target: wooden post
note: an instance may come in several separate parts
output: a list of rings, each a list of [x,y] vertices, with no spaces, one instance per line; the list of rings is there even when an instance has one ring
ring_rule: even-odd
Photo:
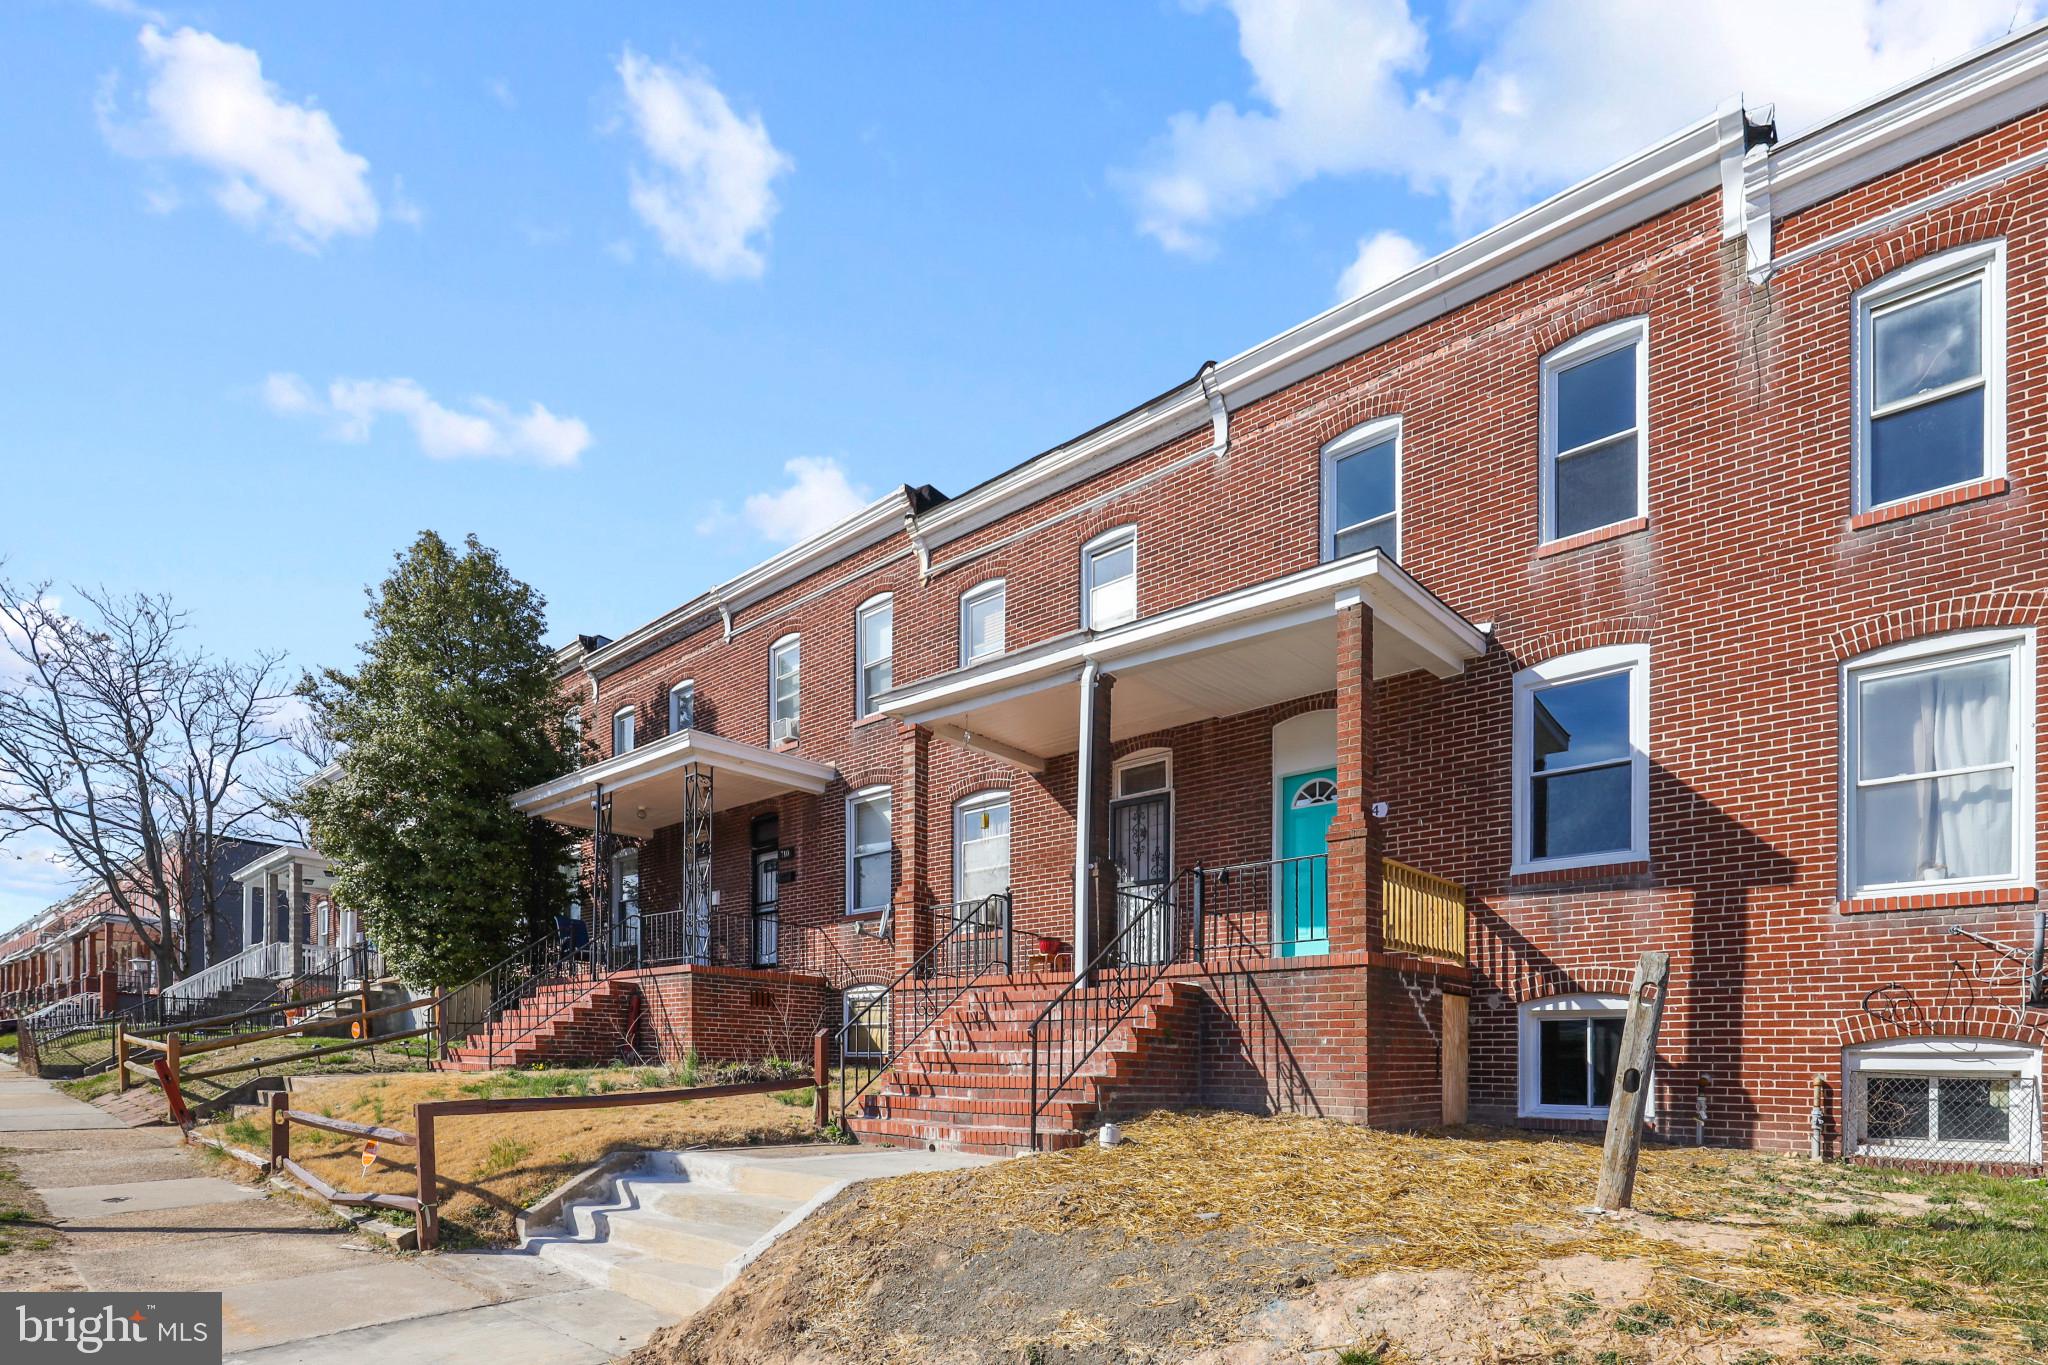
[[[114,1034],[115,1066],[117,1077],[117,1090],[124,1094],[129,1088],[127,1037],[124,1024],[117,1021]]]
[[[1668,982],[1669,954],[1661,951],[1642,954],[1631,987],[1611,1097],[1603,1158],[1595,1205],[1603,1213],[1630,1208],[1652,1077],[1656,1044]]]
[[[174,1031],[165,1036],[165,1051],[162,1061],[164,1065],[164,1075],[169,1081],[168,1095],[173,1090],[177,1094],[169,1101],[175,1119],[177,1105],[182,1096],[181,1054],[182,1042],[179,1033]]]
[[[270,1122],[269,1171],[274,1174],[284,1169],[283,1163],[290,1159],[290,1127],[287,1113],[289,1102],[288,1092],[281,1090],[271,1093],[269,1102]]]
[[[416,1227],[417,1249],[422,1252],[434,1250],[438,1241],[437,1183],[435,1165],[435,1133],[433,1112],[423,1104],[415,1107],[415,1132],[418,1144],[416,1168],[418,1177]]]
[[[828,1029],[820,1028],[815,1032],[813,1054],[814,1126],[821,1130],[827,1126],[829,1109]]]

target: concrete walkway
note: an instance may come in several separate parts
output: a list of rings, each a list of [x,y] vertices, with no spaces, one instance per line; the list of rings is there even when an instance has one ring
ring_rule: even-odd
[[[400,1258],[299,1200],[274,1196],[211,1175],[168,1128],[131,1128],[0,1061],[0,1146],[51,1211],[72,1276],[47,1288],[222,1290],[227,1360],[253,1362],[454,1362],[600,1362],[626,1354],[672,1318],[626,1295],[603,1290],[529,1255],[480,1253]]]

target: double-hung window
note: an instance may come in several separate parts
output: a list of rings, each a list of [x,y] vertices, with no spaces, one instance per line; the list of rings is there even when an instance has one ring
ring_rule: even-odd
[[[1082,553],[1084,617],[1083,629],[1101,630],[1131,622],[1137,615],[1136,572],[1137,535],[1135,527],[1122,527],[1091,540],[1084,548]]]
[[[572,707],[566,714],[564,720],[564,741],[572,768],[583,766],[583,715],[581,707]]]
[[[668,694],[668,730],[672,734],[695,727],[694,681],[684,680],[673,685]]]
[[[1516,675],[1513,699],[1514,788],[1513,793],[1514,872],[1528,872],[1648,860],[1648,650],[1644,645],[1606,646],[1549,661]]]
[[[857,679],[856,716],[871,714],[874,698],[890,688],[892,680],[893,630],[893,599],[886,594],[861,605],[856,616]]]
[[[1866,511],[2003,474],[2004,244],[1995,242],[1942,254],[1867,286],[1856,297],[1855,391],[1856,413],[1856,511]]]
[[[847,799],[847,909],[849,914],[884,910],[890,905],[892,888],[891,789],[885,786],[856,791]]]
[[[612,747],[614,756],[620,755],[630,752],[635,746],[635,715],[633,706],[620,707],[614,714],[612,721]]]
[[[2025,632],[1979,632],[1896,646],[1847,664],[1844,675],[1845,747],[1844,833],[1847,892],[1852,895],[1932,888],[1962,889],[2032,882],[2032,640]]]
[[[1606,1117],[1616,1074],[1627,1001],[1619,996],[1577,995],[1543,998],[1522,1005],[1519,1012],[1519,1115],[1526,1117],[1593,1119]]]
[[[778,641],[770,648],[770,743],[794,742],[798,736],[799,706],[799,670],[800,660],[799,637],[792,635]]]
[[[1594,329],[1546,356],[1542,363],[1542,469],[1540,502],[1541,536],[1546,543],[1645,516],[1647,489],[1647,319],[1634,318]]]
[[[1006,589],[1003,580],[995,580],[975,586],[962,596],[960,611],[960,662],[963,666],[1002,654],[1005,648],[1005,621]]]
[[[1323,559],[1336,559],[1373,548],[1399,558],[1399,490],[1401,429],[1398,417],[1367,423],[1338,437],[1321,447],[1321,463]]]

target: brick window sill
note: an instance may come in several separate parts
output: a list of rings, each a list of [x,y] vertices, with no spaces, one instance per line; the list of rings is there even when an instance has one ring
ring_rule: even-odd
[[[1536,870],[1510,874],[1509,885],[1511,889],[1518,889],[1643,875],[1650,871],[1650,864],[1646,859],[1568,868]]]
[[[1536,553],[1538,558],[1544,558],[1645,531],[1650,527],[1647,515],[1634,518],[1545,543],[1539,546]]]
[[[1838,912],[1844,915],[2032,904],[2039,900],[2039,891],[2030,885],[1955,891],[1944,891],[1910,894],[1858,897],[1838,901]]]
[[[2010,480],[2004,477],[1996,477],[1921,496],[1855,515],[1850,520],[1850,530],[1861,530],[1973,501],[2005,494],[2010,491]]]

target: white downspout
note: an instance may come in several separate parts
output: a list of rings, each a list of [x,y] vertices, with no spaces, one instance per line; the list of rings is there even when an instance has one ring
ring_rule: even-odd
[[[1076,771],[1077,793],[1075,821],[1073,968],[1077,980],[1082,976],[1092,955],[1090,940],[1090,910],[1092,872],[1089,853],[1092,841],[1092,818],[1093,716],[1098,664],[1090,659],[1083,666],[1079,682],[1080,723]]]

